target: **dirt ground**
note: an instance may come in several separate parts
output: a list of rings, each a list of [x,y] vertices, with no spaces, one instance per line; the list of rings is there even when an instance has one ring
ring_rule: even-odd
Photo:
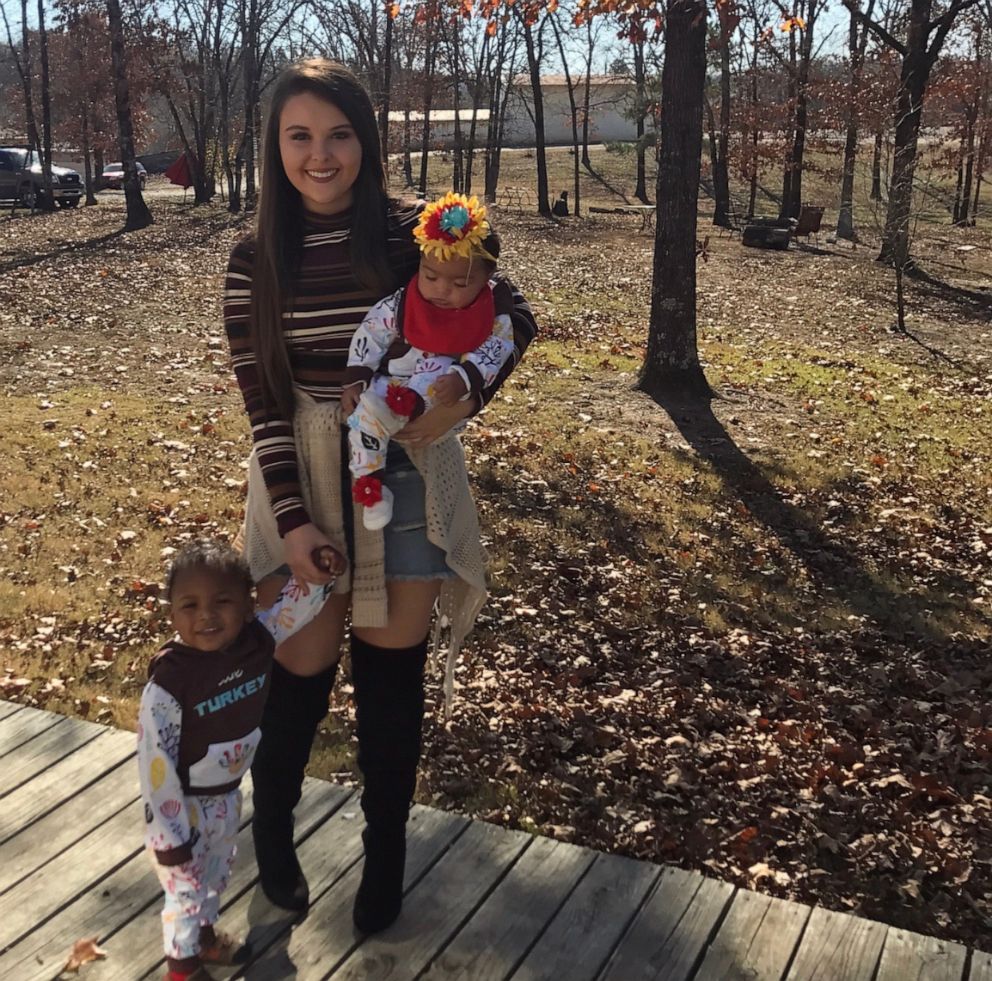
[[[434,680],[419,799],[514,827],[705,872],[739,884],[988,948],[992,917],[992,671],[988,657],[992,620],[992,233],[930,224],[917,234],[921,275],[908,285],[909,335],[893,332],[893,281],[871,247],[811,241],[784,253],[751,250],[712,229],[699,274],[699,347],[714,399],[657,404],[635,388],[647,334],[653,240],[633,217],[601,216],[553,222],[497,208],[507,268],[534,304],[543,331],[492,407],[470,429],[466,442],[491,559],[491,598],[458,672],[453,719],[444,723]],[[10,421],[0,445],[0,695],[68,713],[131,726],[147,658],[169,629],[158,587],[169,551],[198,533],[234,534],[242,505],[248,437],[219,319],[225,254],[248,227],[219,206],[195,210],[164,194],[154,199],[155,226],[123,236],[121,198],[102,195],[100,207],[52,215],[0,214],[0,380]],[[342,678],[311,769],[328,779],[354,780],[350,688]]]

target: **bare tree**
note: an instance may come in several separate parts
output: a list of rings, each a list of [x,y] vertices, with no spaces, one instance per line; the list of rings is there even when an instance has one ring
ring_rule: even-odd
[[[884,25],[861,10],[857,0],[843,0],[846,7],[873,32],[881,42],[898,53],[902,59],[895,117],[895,140],[887,216],[878,261],[894,263],[900,272],[909,262],[911,218],[914,174],[917,162],[919,135],[923,105],[932,69],[948,35],[960,13],[976,4],[978,0],[953,0],[941,15],[933,17],[933,0],[910,0],[904,40],[900,40],[887,30]]]
[[[114,77],[120,151],[124,174],[124,188],[126,203],[125,231],[137,230],[152,224],[153,219],[142,196],[137,170],[128,78],[126,66],[124,32],[119,0],[106,0],[111,37],[111,51]]]
[[[658,210],[654,255],[648,347],[639,377],[639,387],[654,397],[676,390],[686,394],[707,393],[709,388],[698,359],[696,319],[696,244],[698,192],[703,123],[702,116],[706,66],[706,0],[667,0],[665,23],[665,58],[663,71],[657,185]]]
[[[836,234],[839,239],[852,240],[856,239],[853,212],[854,181],[859,129],[858,99],[861,92],[864,62],[869,33],[867,27],[861,24],[853,12],[850,17],[848,53],[849,57],[849,76],[846,112],[847,117],[840,203]],[[868,0],[867,17],[872,17],[875,0]]]

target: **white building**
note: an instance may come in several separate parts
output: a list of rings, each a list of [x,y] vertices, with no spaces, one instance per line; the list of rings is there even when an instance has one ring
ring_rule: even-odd
[[[633,80],[623,76],[593,75],[590,81],[590,142],[633,141],[637,139],[635,122],[625,114],[634,103]],[[572,145],[571,112],[567,82],[564,75],[548,75],[541,78],[545,123],[545,140],[548,145]],[[503,145],[511,147],[533,147],[536,141],[532,112],[533,100],[529,75],[519,75],[513,79],[513,89],[508,100]],[[453,145],[455,116],[454,109],[431,110],[431,146],[435,149],[447,149]],[[403,111],[390,111],[390,142],[394,149],[402,139],[404,116]],[[411,111],[410,149],[420,149],[423,123],[423,112]],[[476,146],[485,145],[490,111],[481,108],[476,111]],[[467,142],[473,111],[470,106],[459,110],[462,138]],[[581,114],[584,97],[584,76],[572,77],[576,101]],[[581,118],[579,135],[581,140]]]
[[[593,74],[590,78],[590,142],[633,141],[637,139],[635,122],[624,114],[634,105],[634,83],[629,77]],[[564,75],[541,76],[546,141],[547,145],[572,145],[572,114],[567,81]],[[504,144],[510,146],[533,146],[535,142],[535,129],[533,121],[533,98],[529,75],[519,75],[514,80],[514,88],[508,104]],[[584,102],[585,76],[572,76],[574,96],[579,112],[579,137],[581,141],[581,113]]]

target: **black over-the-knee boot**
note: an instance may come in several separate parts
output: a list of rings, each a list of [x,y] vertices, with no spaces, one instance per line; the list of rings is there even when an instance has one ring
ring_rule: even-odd
[[[301,796],[303,780],[317,726],[327,713],[329,696],[337,670],[337,664],[316,675],[306,677],[293,674],[277,662],[273,662],[271,685],[261,725],[262,738],[252,766],[254,812],[252,822],[252,831],[261,887],[268,899],[277,906],[294,911],[306,910],[309,902],[308,886],[296,856],[293,841],[293,811]]]
[[[379,648],[353,637],[351,649],[358,736],[358,763],[365,780],[361,802],[366,821],[363,839],[365,854],[362,878],[354,903],[353,918],[357,930],[369,934],[387,928],[398,916],[401,908],[406,847],[406,824],[415,789],[421,746],[421,732],[424,709],[424,671],[428,641],[400,650]]]

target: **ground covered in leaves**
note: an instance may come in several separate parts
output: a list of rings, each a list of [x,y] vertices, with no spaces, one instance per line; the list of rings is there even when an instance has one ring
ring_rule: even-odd
[[[466,441],[492,561],[492,597],[460,669],[453,720],[430,716],[419,798],[484,819],[650,860],[679,864],[749,887],[988,948],[992,917],[992,721],[989,643],[992,620],[992,299],[989,231],[924,227],[919,246],[923,276],[909,284],[910,337],[891,332],[893,281],[868,248],[830,245],[769,254],[712,236],[700,272],[701,349],[715,400],[658,405],[633,389],[646,338],[652,240],[623,217],[547,222],[508,212],[500,215],[508,268],[534,301],[544,333]],[[0,216],[0,376],[7,418],[0,444],[0,696],[119,725],[132,726],[148,657],[169,629],[159,585],[167,556],[193,534],[234,534],[242,508],[248,435],[221,332],[218,301],[226,253],[245,227],[220,209],[189,209],[162,199],[150,230],[120,236],[120,203],[49,216]],[[311,771],[344,782],[354,778],[347,680],[341,682]]]

